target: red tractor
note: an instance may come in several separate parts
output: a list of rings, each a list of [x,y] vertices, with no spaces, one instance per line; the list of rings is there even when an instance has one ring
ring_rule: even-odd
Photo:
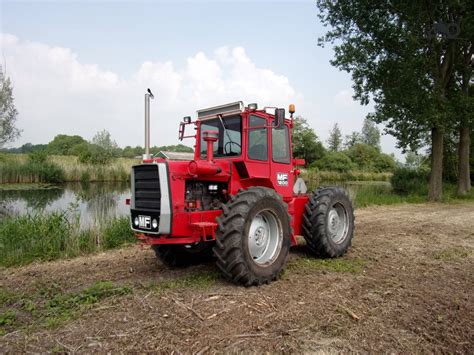
[[[168,265],[181,266],[215,258],[217,266],[227,279],[246,286],[260,285],[277,279],[285,264],[291,246],[296,244],[296,235],[303,235],[310,250],[320,257],[337,257],[343,255],[351,244],[354,227],[353,207],[349,195],[341,188],[333,187],[320,188],[308,194],[298,166],[304,165],[304,160],[292,158],[292,134],[294,106],[290,105],[290,119],[285,119],[285,110],[280,108],[258,109],[256,103],[245,106],[240,102],[199,110],[195,121],[186,116],[179,128],[179,138],[195,138],[194,159],[186,161],[169,160],[149,157],[149,99],[153,97],[150,90],[145,99],[146,152],[142,164],[134,166],[132,171],[131,226],[140,240],[153,248],[158,258]],[[186,136],[185,131],[188,125],[194,126],[193,134]]]

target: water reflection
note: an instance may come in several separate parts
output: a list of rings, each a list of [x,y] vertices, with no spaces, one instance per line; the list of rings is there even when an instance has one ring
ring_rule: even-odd
[[[111,217],[128,215],[130,209],[125,204],[125,199],[130,196],[130,191],[129,184],[125,182],[123,183],[91,183],[87,184],[73,183],[65,184],[52,189],[7,191],[0,191],[0,217],[4,215],[33,213],[41,211],[53,211],[58,210],[73,209],[79,211],[81,226],[89,226],[93,224],[101,223]]]

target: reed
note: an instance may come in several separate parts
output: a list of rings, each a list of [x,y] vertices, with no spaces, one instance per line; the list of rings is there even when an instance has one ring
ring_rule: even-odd
[[[130,229],[128,217],[118,217],[110,219],[100,226],[95,226],[83,229],[80,226],[78,213],[70,210],[48,212],[41,212],[20,216],[13,216],[2,218],[0,225],[0,265],[6,267],[27,264],[34,261],[47,261],[62,258],[67,258],[94,252],[118,247],[135,239]]]
[[[43,162],[31,161],[26,154],[4,154],[0,160],[0,183],[35,183],[46,182],[50,183],[65,182],[83,182],[106,181],[128,181],[130,177],[131,166],[139,163],[139,159],[117,158],[107,165],[99,165],[83,164],[79,162],[77,156],[50,156]]]

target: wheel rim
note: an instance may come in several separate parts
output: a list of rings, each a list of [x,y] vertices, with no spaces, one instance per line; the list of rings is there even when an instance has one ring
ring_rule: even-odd
[[[348,234],[349,228],[349,220],[347,211],[343,204],[336,202],[331,208],[328,214],[327,225],[328,232],[330,237],[335,244],[341,244],[346,238]]]
[[[281,249],[283,239],[281,222],[279,220],[270,210],[265,210],[259,212],[253,219],[250,225],[248,239],[248,246],[250,255],[255,263],[259,265],[270,265],[277,259]]]

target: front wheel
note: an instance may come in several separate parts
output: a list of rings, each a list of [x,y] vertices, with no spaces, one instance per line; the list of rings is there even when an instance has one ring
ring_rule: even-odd
[[[290,221],[286,206],[278,194],[274,190],[262,187],[252,187],[246,190],[241,190],[229,203],[224,206],[222,215],[218,219],[218,228],[216,232],[216,244],[214,248],[214,253],[217,259],[217,266],[229,280],[247,286],[260,285],[277,279],[286,262],[290,246]]]
[[[329,187],[327,188],[320,188],[311,195],[305,207],[305,211],[303,217],[303,235],[310,250],[318,256],[327,257],[337,257],[343,255],[351,245],[354,229],[354,215],[352,203],[347,193],[344,189],[337,187]]]

